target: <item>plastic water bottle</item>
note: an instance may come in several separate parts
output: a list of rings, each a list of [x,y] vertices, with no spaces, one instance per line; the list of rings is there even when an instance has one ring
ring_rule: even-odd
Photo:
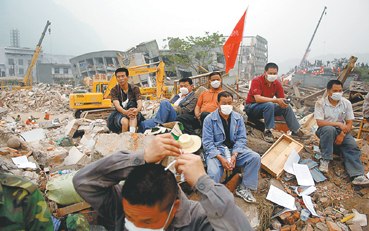
[[[60,173],[58,174],[62,175],[71,173],[71,170],[63,170],[58,172]]]
[[[225,156],[228,162],[231,163],[231,155],[229,150],[228,147],[225,147]]]
[[[309,210],[305,209],[302,209],[301,212],[300,219],[303,221],[309,220],[308,219],[310,215],[311,214]]]

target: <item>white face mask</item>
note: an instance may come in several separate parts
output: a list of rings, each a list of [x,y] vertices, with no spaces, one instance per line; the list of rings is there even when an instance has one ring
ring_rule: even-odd
[[[268,73],[267,78],[267,80],[270,82],[274,82],[276,79],[277,81],[278,75],[269,75]]]
[[[180,89],[180,94],[181,92],[183,96],[184,95],[188,94],[189,90],[187,88],[183,87],[181,88]]]
[[[218,88],[220,85],[220,81],[215,80],[217,81],[213,81],[212,80],[211,85],[213,88]]]
[[[221,110],[222,114],[227,115],[228,115],[232,112],[233,108],[233,105],[220,105]]]
[[[335,92],[337,93],[332,93],[331,99],[335,101],[337,101],[341,100],[343,93],[344,92]]]
[[[163,227],[159,229],[144,228],[140,228],[135,226],[134,223],[133,223],[126,218],[125,219],[125,228],[129,231],[164,231],[164,229],[168,221],[171,214],[172,210],[174,206],[174,203],[173,203],[166,221]]]

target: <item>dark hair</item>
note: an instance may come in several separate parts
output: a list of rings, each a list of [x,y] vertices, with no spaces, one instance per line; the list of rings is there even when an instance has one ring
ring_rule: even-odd
[[[209,80],[210,80],[212,76],[216,75],[220,75],[218,76],[222,77],[220,72],[212,72],[209,76]]]
[[[274,63],[267,63],[265,67],[265,71],[268,71],[270,67],[271,68],[276,68],[278,72],[278,65]]]
[[[217,97],[218,102],[220,102],[220,98],[222,97],[229,98],[227,97],[232,97],[233,100],[233,95],[230,93],[226,91],[223,91],[219,93]]]
[[[168,170],[165,170],[163,166],[158,164],[151,163],[139,166],[138,166],[133,169],[128,176],[125,182],[122,190],[122,194],[123,198],[127,200],[131,205],[139,205],[144,206],[153,207],[158,204],[160,211],[169,211],[176,198],[178,188],[176,180],[172,172]]]
[[[341,85],[343,88],[343,85],[341,81],[337,80],[330,80],[327,84],[327,89],[330,90],[331,90],[334,84],[339,85]]]
[[[128,75],[129,77],[129,72],[127,68],[119,68],[115,71],[115,75],[117,75],[118,72],[125,72],[127,77]]]
[[[187,77],[183,77],[185,78],[181,78],[179,81],[179,83],[184,82],[188,82],[191,86],[193,83],[192,79],[191,79]]]

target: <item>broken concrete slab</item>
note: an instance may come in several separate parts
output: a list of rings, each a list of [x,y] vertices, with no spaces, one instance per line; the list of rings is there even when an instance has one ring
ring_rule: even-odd
[[[243,199],[239,197],[235,197],[235,204],[243,211],[250,222],[251,226],[254,230],[258,230],[258,228],[260,224],[258,213],[257,205],[255,204],[246,203]]]
[[[90,163],[91,161],[91,159],[86,155],[79,151],[76,147],[72,147],[69,151],[69,153],[67,157],[65,158],[64,163],[66,165],[71,165],[75,164],[82,165],[86,165]]]
[[[31,142],[41,140],[47,137],[45,135],[44,129],[40,128],[38,129],[36,129],[22,133],[21,134],[27,142]]]
[[[114,133],[112,134],[102,134],[98,135],[96,139],[96,143],[92,155],[92,160],[94,161],[101,158],[111,155],[119,151],[124,150],[130,150],[132,151],[145,149],[154,138],[154,136],[135,133],[126,132],[118,135]]]

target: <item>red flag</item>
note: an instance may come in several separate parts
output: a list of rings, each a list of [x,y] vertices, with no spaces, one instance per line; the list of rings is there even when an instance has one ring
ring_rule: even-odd
[[[247,8],[245,12],[235,27],[232,33],[226,42],[223,47],[223,51],[225,56],[226,63],[226,67],[225,72],[228,73],[228,71],[234,67],[238,53],[239,46],[242,40],[243,34],[244,25]]]

